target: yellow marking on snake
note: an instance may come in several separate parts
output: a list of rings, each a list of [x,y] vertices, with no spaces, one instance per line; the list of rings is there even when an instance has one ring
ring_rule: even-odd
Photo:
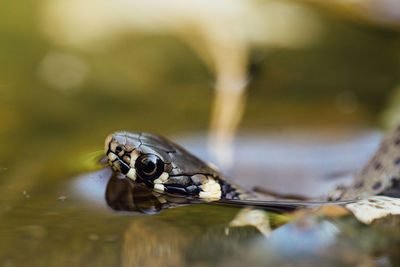
[[[118,143],[114,141],[114,142],[111,143],[110,148],[111,151],[114,152],[116,151],[116,147],[118,146]]]
[[[113,134],[109,134],[111,135],[108,135],[105,141],[105,145],[104,149],[105,147],[105,149],[106,154],[109,148],[109,145],[113,137]]]
[[[108,156],[109,160],[112,161],[116,160],[117,159],[117,155],[113,154],[115,153],[110,152]]]
[[[130,153],[131,157],[130,163],[130,167],[133,168],[135,167],[135,164],[136,160],[139,156],[140,155],[138,151],[135,150]]]

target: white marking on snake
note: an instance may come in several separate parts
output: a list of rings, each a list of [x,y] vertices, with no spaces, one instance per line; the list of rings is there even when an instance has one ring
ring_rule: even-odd
[[[161,181],[159,177],[158,179],[156,179],[153,181],[155,185],[156,184],[162,184],[163,183],[162,179]]]
[[[154,189],[160,191],[164,191],[164,186],[161,184],[154,184]]]
[[[199,193],[199,197],[201,198],[212,199],[220,199],[220,198],[222,194],[220,185],[213,179],[209,179],[206,183],[200,186],[200,188],[203,190]]]
[[[134,181],[136,180],[136,172],[135,168],[130,168],[130,169],[126,175],[126,176]]]
[[[170,175],[166,172],[164,172],[158,177],[160,178],[155,179],[153,182],[156,184],[162,184],[166,181],[168,180],[169,176]]]
[[[167,172],[163,172],[158,179],[159,179],[164,182],[165,181],[169,178],[169,174]]]

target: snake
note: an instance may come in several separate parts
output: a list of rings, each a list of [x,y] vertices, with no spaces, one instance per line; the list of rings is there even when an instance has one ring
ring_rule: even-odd
[[[188,196],[211,200],[227,199],[234,200],[243,200],[251,198],[250,193],[221,175],[217,170],[174,142],[158,135],[147,133],[115,132],[107,137],[105,143],[105,150],[108,163],[114,172],[118,173],[124,177],[133,181],[144,184],[148,187],[158,192]]]
[[[210,201],[223,200],[234,201],[259,200],[259,196],[242,188],[225,177],[211,165],[206,163],[181,146],[162,136],[150,133],[140,133],[121,131],[108,135],[105,141],[105,152],[108,164],[119,178],[127,179],[135,183],[142,184],[154,192],[199,199]],[[337,188],[324,197],[316,201],[345,201],[359,199],[378,194],[385,194],[385,192],[391,192],[399,186],[400,168],[400,126],[384,137],[379,149],[350,186]],[[399,190],[394,190],[397,195]]]

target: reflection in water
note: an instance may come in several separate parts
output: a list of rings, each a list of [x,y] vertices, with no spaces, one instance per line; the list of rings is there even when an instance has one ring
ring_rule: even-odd
[[[232,217],[221,214],[217,216],[212,216],[213,209],[219,209],[223,208],[207,206],[203,213],[209,227],[204,227],[203,223],[196,216],[192,216],[193,222],[186,222],[180,223],[173,215],[173,220],[169,219],[168,214],[162,217],[158,216],[147,216],[138,218],[132,221],[124,233],[121,257],[122,266],[185,266],[190,262],[208,264],[222,257],[228,257],[239,249],[238,242],[247,243],[269,233],[271,228],[268,213],[264,211],[250,212],[258,216],[254,223],[254,218],[243,218],[243,211],[231,221]],[[136,183],[128,179],[121,179],[113,174],[106,185],[105,192],[105,197],[107,205],[116,211],[125,211],[132,215],[136,213],[155,214],[167,209],[184,205],[190,203],[196,203],[200,201],[158,193],[147,188],[144,184]],[[193,209],[185,212],[190,219],[191,212],[197,209]],[[223,218],[222,222],[215,224],[214,220],[219,220]]]
[[[189,264],[195,264],[217,266],[221,265],[240,266],[244,264],[262,265],[266,263],[275,264],[287,263],[292,264],[299,261],[305,264],[315,264],[323,260],[322,251],[335,244],[340,229],[330,221],[312,216],[301,216],[298,220],[291,222],[287,216],[284,221],[278,214],[255,209],[233,209],[232,217],[220,212],[225,208],[214,205],[196,205],[196,207],[186,207],[183,213],[176,210],[156,216],[145,216],[133,218],[124,232],[121,253],[121,266],[185,266]],[[155,214],[172,207],[177,207],[193,202],[189,199],[180,198],[154,192],[144,185],[112,175],[105,188],[105,198],[107,203],[113,210],[133,213]],[[274,206],[272,202],[223,202],[219,204],[244,206],[252,203],[257,204],[264,209],[275,209],[282,212],[284,207],[288,210],[303,207],[300,203],[284,206],[280,204]],[[333,263],[346,263],[346,258],[342,258],[342,254],[336,257],[326,256],[325,261]],[[203,218],[197,215],[200,210]]]
[[[134,182],[127,179],[120,179],[114,174],[110,179],[107,185],[105,197],[107,204],[114,210],[119,211],[140,212],[138,213],[151,214],[158,213],[166,209],[186,204],[188,202],[183,198],[173,198],[169,196],[160,194],[149,189],[146,185]]]
[[[214,218],[209,218],[207,226],[202,226],[196,221],[181,223],[165,217],[150,217],[146,216],[139,220],[134,220],[124,233],[124,240],[121,257],[121,261],[123,266],[237,266],[243,266],[248,264],[252,266],[272,266],[283,263],[290,264],[300,262],[306,266],[311,262],[315,265],[323,260],[314,261],[324,249],[334,244],[339,231],[335,225],[328,221],[315,218],[304,220],[304,218],[277,228],[277,224],[270,228],[268,238],[256,228],[243,225],[234,226],[227,220],[221,223],[216,223]],[[341,253],[332,259],[326,258],[327,262],[347,263]],[[270,213],[264,213],[268,221],[273,221],[274,215]],[[213,214],[204,211],[202,216],[207,217]],[[193,215],[188,209],[188,213]]]
[[[122,266],[186,266],[185,256],[188,246],[192,240],[191,236],[184,233],[184,230],[180,229],[172,224],[171,224],[157,220],[152,221],[146,220],[136,220],[131,223],[124,235],[124,241],[122,249],[121,258]]]
[[[159,266],[245,266],[276,266],[281,263],[319,266],[331,261],[333,266],[348,264],[356,265],[361,262],[360,258],[367,260],[376,254],[364,248],[368,246],[381,253],[386,251],[389,256],[398,257],[398,221],[388,220],[386,225],[378,226],[362,227],[351,217],[330,219],[322,218],[309,213],[303,218],[313,217],[315,220],[298,219],[289,223],[281,215],[265,211],[262,216],[269,221],[271,231],[268,239],[254,226],[233,227],[238,223],[231,223],[242,209],[208,204],[189,205],[167,210],[159,214],[144,217],[136,213],[141,212],[154,213],[164,208],[147,193],[136,189],[135,185],[111,177],[111,172],[108,168],[92,173],[90,177],[80,177],[79,180],[89,180],[94,183],[74,183],[73,191],[66,191],[67,183],[58,181],[44,184],[37,190],[28,189],[29,199],[24,198],[21,193],[20,202],[10,206],[9,211],[4,210],[0,221],[0,232],[2,239],[0,254],[0,266],[24,266],[28,261],[30,266]],[[139,208],[139,212],[115,212],[111,209],[97,208],[108,206],[105,202],[105,191],[108,205],[119,210]],[[63,201],[56,199],[63,193],[69,198]],[[153,204],[147,206],[137,205],[140,200]],[[129,199],[134,192],[139,192],[137,198]],[[7,200],[1,195],[2,204]],[[90,201],[96,197],[99,201]],[[85,196],[80,198],[77,194]],[[338,227],[340,234],[336,233]]]
[[[319,221],[312,217],[304,217],[298,222],[293,224],[289,224],[276,230],[267,241],[270,249],[275,249],[285,255],[288,255],[301,257],[311,252],[315,254],[315,251],[321,250],[332,244],[335,240],[336,236],[340,231],[336,226],[327,220],[323,220]],[[290,240],[285,237],[291,236]]]
[[[167,209],[190,204],[209,203],[201,199],[186,197],[163,193],[156,192],[148,188],[145,184],[134,182],[129,179],[122,179],[113,173],[107,184],[105,191],[105,199],[108,206],[114,210],[119,211],[136,212],[144,214],[155,214]],[[272,212],[281,213],[288,212],[303,208],[317,207],[328,204],[334,204],[338,205],[347,204],[347,201],[326,202],[324,201],[319,202],[305,201],[274,201],[252,200],[238,200],[220,199],[222,200],[210,202],[210,204],[242,208],[251,207]]]

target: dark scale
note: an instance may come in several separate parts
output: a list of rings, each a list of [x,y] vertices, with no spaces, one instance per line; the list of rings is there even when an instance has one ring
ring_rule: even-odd
[[[179,194],[187,195],[187,191],[181,186],[183,185],[178,185],[174,186],[168,185],[169,186],[165,186],[165,190],[166,192],[174,194],[174,193]]]
[[[395,165],[399,165],[400,163],[400,157],[398,158],[396,158],[394,162]]]
[[[121,146],[117,146],[115,149],[115,153],[118,154],[122,151],[122,147]]]
[[[195,185],[191,185],[191,186],[186,187],[186,190],[188,194],[192,195],[196,195],[200,193],[200,191],[199,187]]]
[[[400,196],[400,185],[399,178],[394,177],[390,179],[391,183],[391,187],[390,187],[382,192],[380,195],[382,195],[386,196],[399,198]]]
[[[373,185],[373,189],[375,190],[379,190],[377,189],[381,188],[382,184],[381,182],[377,182]]]
[[[124,161],[120,160],[119,163],[120,161],[120,167],[121,173],[126,175],[128,172],[130,168]]]
[[[357,188],[361,188],[364,184],[364,182],[363,181],[356,183],[354,186],[354,188],[359,189]]]
[[[174,186],[176,185],[180,187],[189,186],[193,184],[192,180],[187,176],[169,176],[169,178],[164,184],[164,185],[168,185],[170,184]]]
[[[376,162],[374,165],[374,168],[377,170],[381,169],[382,165],[380,162]]]
[[[217,178],[216,179],[221,187],[221,198],[232,199],[240,199],[239,197],[239,193],[228,183],[224,180]]]

